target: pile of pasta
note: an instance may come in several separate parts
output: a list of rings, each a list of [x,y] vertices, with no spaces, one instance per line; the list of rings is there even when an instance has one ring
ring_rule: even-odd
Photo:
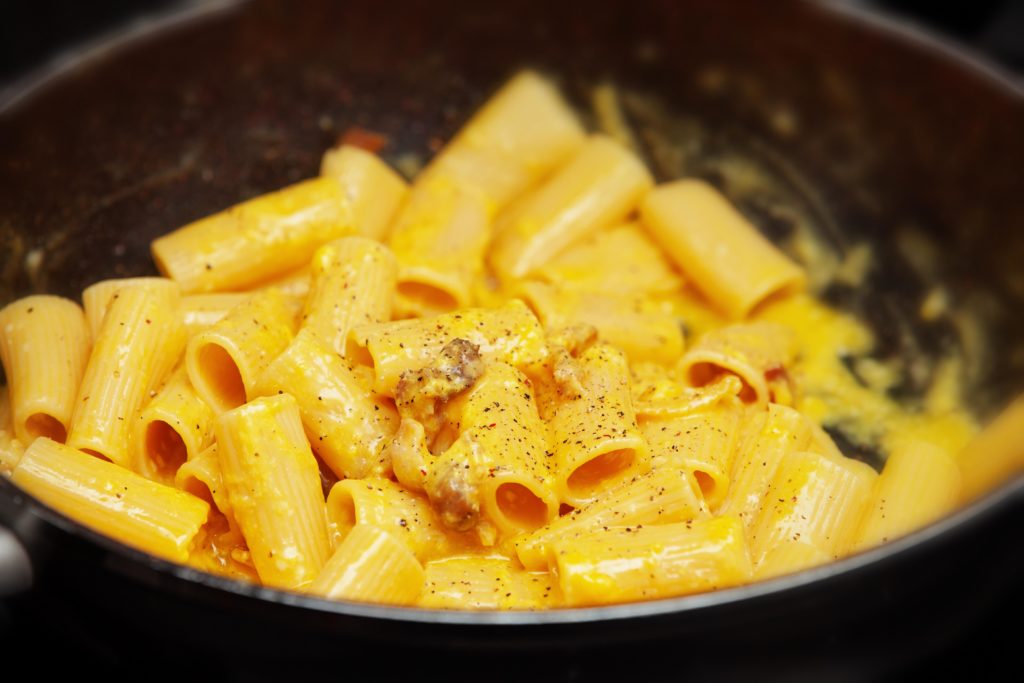
[[[658,185],[630,146],[608,135],[589,134],[550,82],[524,71],[497,92],[410,184],[370,151],[347,145],[326,152],[320,176],[250,200],[159,237],[151,246],[161,276],[105,280],[84,290],[81,303],[42,294],[15,301],[0,311],[0,353],[9,386],[0,391],[0,470],[35,498],[111,537],[160,557],[262,585],[336,598],[438,608],[523,609],[616,603],[720,589],[820,564],[909,532],[1005,476],[1015,464],[972,455],[964,469],[947,449],[912,438],[894,447],[882,473],[840,452],[804,390],[816,358],[837,358],[843,348],[812,348],[813,332],[856,324],[804,292],[804,269],[760,234],[715,188],[690,178]]]

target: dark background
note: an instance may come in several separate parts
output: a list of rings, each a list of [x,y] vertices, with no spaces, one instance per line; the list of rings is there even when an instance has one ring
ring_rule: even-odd
[[[0,0],[0,90],[53,60],[69,48],[97,38],[125,24],[155,12],[166,11],[179,4],[203,4],[203,0],[186,3],[177,0]],[[881,0],[853,3],[897,15],[949,37],[1016,75],[1024,77],[1024,0],[976,0],[972,2],[937,2],[933,0]],[[899,680],[995,680],[1000,669],[1013,673],[1019,660],[1016,656],[1022,631],[1017,621],[1024,605],[1024,587],[989,614],[987,619],[937,658],[900,673]],[[36,672],[70,669],[82,673],[91,672],[114,675],[130,673],[112,667],[108,652],[102,657],[72,642],[50,642],[54,636],[45,629],[46,617],[0,602],[0,653],[25,654],[44,642],[52,655]],[[146,672],[147,678],[159,677],[158,669]],[[197,670],[198,679],[214,672]]]
[[[134,19],[181,4],[204,4],[204,0],[63,0],[0,0],[0,85],[45,62],[69,47],[93,38]],[[1024,72],[1024,0],[848,0],[850,4],[873,8],[903,17],[950,37],[1001,64],[1020,73]]]

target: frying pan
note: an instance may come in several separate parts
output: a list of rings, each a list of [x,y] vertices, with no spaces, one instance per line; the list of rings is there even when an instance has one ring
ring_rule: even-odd
[[[647,160],[660,179],[696,174],[718,185],[773,238],[784,240],[806,227],[838,258],[860,244],[872,245],[871,267],[862,286],[830,284],[826,299],[863,317],[878,335],[878,357],[898,361],[905,372],[894,392],[909,402],[921,397],[942,354],[957,348],[964,354],[970,406],[983,418],[1024,386],[1024,287],[1019,266],[1024,260],[1024,94],[1012,79],[918,32],[838,5],[795,2],[505,2],[500,5],[443,0],[421,3],[311,0],[303,3],[200,4],[116,37],[20,84],[0,107],[0,303],[39,290],[73,297],[100,278],[153,273],[147,246],[153,237],[246,198],[316,174],[319,155],[352,125],[387,135],[383,156],[394,163],[427,158],[503,80],[526,63],[554,76],[583,112],[595,84],[613,83]],[[529,613],[437,612],[328,601],[236,583],[159,560],[103,538],[0,481],[0,554],[7,566],[0,572],[14,612],[109,661],[157,664],[160,670],[265,678],[312,670],[361,678],[419,678],[620,675],[672,671],[672,678],[857,680],[900,671],[949,643],[1016,589],[1024,564],[1018,529],[1024,518],[1024,481],[1017,479],[926,529],[880,548],[796,575],[710,594],[614,607]],[[938,285],[952,302],[948,312],[925,323],[917,315],[921,301]],[[871,445],[845,441],[846,448],[873,462]]]

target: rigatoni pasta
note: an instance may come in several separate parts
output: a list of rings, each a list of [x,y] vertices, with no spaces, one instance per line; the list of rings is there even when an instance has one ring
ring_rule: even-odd
[[[0,356],[8,381],[13,434],[23,443],[29,443],[38,436],[46,436],[61,442],[65,439],[74,407],[78,386],[82,378],[93,342],[82,309],[74,302],[54,296],[38,295],[25,298],[0,309]]]
[[[267,398],[260,398],[218,416],[215,424],[220,467],[230,506],[252,554],[253,562],[262,581],[268,585],[285,588],[301,588],[313,582],[327,560],[330,548],[324,496],[320,486],[317,465],[303,432],[297,404],[291,396],[284,394]]]
[[[556,168],[582,145],[584,134],[577,119],[549,82],[528,71],[513,78],[476,114],[416,179],[407,202],[394,222],[389,242],[399,262],[398,307],[403,316],[440,313],[471,304],[472,282],[481,275],[494,215]]]
[[[147,404],[134,422],[132,438],[134,454],[133,469],[152,479],[166,483],[173,481],[179,467],[200,454],[213,441],[212,422],[215,415],[213,410],[194,390],[188,378],[184,364],[177,368],[159,391]]]
[[[631,152],[609,138],[599,135],[591,137],[562,169],[532,194],[512,207],[497,219],[491,262],[499,276],[508,279],[526,277],[574,242],[598,229],[625,219],[652,182],[649,172]]]
[[[252,394],[256,396],[271,396],[287,393],[294,397],[298,405],[307,437],[321,459],[338,477],[361,478],[372,475],[383,476],[390,472],[390,465],[382,455],[383,450],[397,427],[398,416],[392,403],[368,393],[353,370],[328,347],[323,344],[308,330],[302,330],[292,341],[263,371],[253,384]]]
[[[587,136],[577,116],[548,81],[527,71],[501,88],[408,186],[375,154],[345,145],[324,153],[320,176],[247,201],[160,238],[151,245],[159,269],[170,277],[102,280],[83,291],[83,306],[47,295],[25,298],[0,310],[0,354],[8,386],[0,386],[0,473],[56,509],[134,547],[223,576],[328,598],[443,609],[535,609],[600,605],[709,591],[807,569],[909,532],[1021,471],[1020,400],[959,454],[976,427],[955,393],[955,372],[948,371],[918,406],[888,396],[891,372],[872,352],[872,336],[857,320],[802,292],[805,266],[766,239],[716,188],[692,178],[656,185],[626,136]],[[859,459],[863,445],[888,460],[880,474]],[[920,439],[938,424],[950,438]]]
[[[188,343],[185,359],[188,378],[198,395],[217,413],[238,407],[254,395],[253,387],[263,371],[290,342],[295,332],[295,319],[282,294],[276,288],[252,296],[229,311],[221,321],[191,338]]]
[[[580,356],[578,366],[579,375],[578,392],[559,403],[549,423],[552,454],[555,470],[555,490],[563,502],[575,506],[593,501],[610,488],[650,469],[650,454],[648,444],[640,432],[630,403],[627,362],[623,354],[615,348],[597,344]]]
[[[328,598],[378,602],[385,604],[408,605],[414,603],[421,593],[424,579],[423,569],[410,550],[387,531],[371,525],[359,524],[352,529],[332,555],[315,580],[308,588],[309,592],[322,595]]]
[[[709,299],[725,313],[735,319],[743,318],[772,295],[795,291],[803,286],[805,276],[801,269],[767,240],[723,197],[712,187],[701,181],[686,179],[667,184],[657,188],[646,196],[641,207],[642,220],[666,251]]]
[[[365,229],[371,233],[379,232],[379,224],[401,201],[403,193],[394,187],[396,179],[386,168],[367,173],[368,163],[364,154],[347,154],[331,161],[326,169],[329,175],[295,184],[287,188],[248,200],[222,212],[187,225],[154,241],[152,245],[153,258],[161,272],[178,282],[185,293],[238,290],[264,283],[305,265],[317,247],[333,239]],[[373,184],[384,184],[383,188],[374,188]]]
[[[190,544],[207,518],[210,509],[206,503],[188,493],[150,481],[114,463],[107,462],[44,437],[39,437],[28,447],[12,474],[12,481],[44,502],[93,528],[128,544],[167,559],[182,562],[188,558]]]
[[[345,355],[348,344],[349,334],[356,325],[378,323],[390,320],[397,272],[397,265],[393,253],[380,243],[370,239],[352,237],[339,239],[322,247],[313,255],[311,289],[305,301],[300,328],[307,329],[336,353]]]
[[[156,390],[179,359],[186,338],[180,317],[180,294],[178,285],[166,279],[151,278],[146,281],[118,290],[108,308],[93,346],[76,398],[66,443],[73,448],[90,452],[126,467],[130,465],[131,451],[129,443],[135,414],[152,391]]]

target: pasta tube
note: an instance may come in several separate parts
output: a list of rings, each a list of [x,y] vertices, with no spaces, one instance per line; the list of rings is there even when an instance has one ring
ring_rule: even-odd
[[[557,518],[534,532],[518,538],[515,542],[516,553],[523,566],[530,570],[544,570],[552,559],[552,548],[576,538],[590,534],[599,529],[614,526],[633,526],[663,524],[703,518],[708,514],[696,484],[688,473],[667,467],[635,478],[610,491],[603,497]]]
[[[544,333],[537,319],[521,301],[511,300],[499,309],[469,309],[428,319],[407,320],[356,327],[353,332],[353,339],[358,346],[365,347],[375,372],[375,391],[393,396],[401,374],[409,370],[417,370],[430,364],[447,344],[456,339],[463,339],[479,347],[480,353],[487,363],[502,362],[521,368],[543,361],[546,353]]]
[[[460,428],[460,437],[433,465],[426,482],[426,491],[448,527],[458,530],[471,529],[481,515],[499,531],[509,535],[538,528],[554,518],[558,511],[558,500],[552,488],[552,478],[544,426],[539,417],[527,378],[512,366],[495,362],[468,392],[453,399],[448,409]]]
[[[774,545],[766,554],[757,565],[754,578],[759,580],[772,578],[796,572],[831,561],[831,556],[811,543],[786,539]]]
[[[396,309],[397,317],[437,315],[471,303],[474,281],[482,274],[484,252],[490,237],[490,208],[483,196],[444,178],[419,181],[388,242],[399,264]]]
[[[662,252],[636,223],[629,223],[600,232],[573,245],[536,270],[536,277],[546,282],[574,289],[622,294],[657,294],[677,291],[684,281]]]
[[[625,357],[613,347],[597,344],[579,357],[580,393],[558,404],[549,423],[556,475],[555,488],[562,502],[577,506],[590,502],[609,489],[650,468],[650,453],[637,425],[629,394],[629,375]]]
[[[303,300],[309,293],[311,282],[311,272],[308,262],[301,267],[269,281],[260,284],[260,286],[251,291],[260,291],[270,289],[277,289],[287,297]]]
[[[612,528],[556,545],[554,550],[555,570],[567,606],[594,605],[667,597],[719,589],[748,582],[753,574],[745,542],[742,523],[736,517],[720,517],[704,520],[662,525]]]
[[[958,454],[957,459],[963,477],[962,500],[972,500],[1007,482],[1024,471],[1024,396],[1020,396],[1009,405]]]
[[[398,299],[401,315],[442,313],[455,307],[469,305],[473,279],[482,271],[484,250],[490,237],[490,223],[493,215],[560,165],[583,143],[584,135],[579,122],[550,84],[529,71],[520,73],[487,102],[419,176],[402,211],[395,220],[390,242],[400,265]]]
[[[758,562],[775,546],[787,540],[809,543],[830,557],[837,558],[847,554],[853,541],[861,518],[869,503],[873,486],[878,475],[869,465],[849,458],[806,452],[795,452],[785,456],[766,492],[763,507],[748,532],[752,556]]]
[[[316,335],[327,347],[339,354],[345,355],[350,329],[358,324],[380,323],[390,320],[397,268],[394,256],[386,247],[372,240],[359,237],[348,237],[322,246],[313,256],[311,290],[306,300],[301,327]]]
[[[678,360],[682,353],[684,343],[680,321],[648,298],[597,291],[585,291],[558,287],[537,281],[522,283],[520,289],[524,298],[536,312],[546,330],[556,330],[580,324],[590,325],[597,329],[601,339],[616,346],[627,354],[631,360],[671,364]]]
[[[531,195],[517,203],[497,219],[491,262],[499,276],[505,280],[525,277],[577,240],[598,229],[625,219],[652,184],[650,173],[632,152],[605,136],[593,135],[567,164]]]
[[[201,500],[182,491],[150,481],[115,464],[93,457],[45,437],[39,437],[29,447],[11,476],[14,483],[46,504],[76,520],[133,547],[176,562],[184,562],[188,557],[190,545],[209,514],[209,506]]]
[[[224,292],[220,293],[195,294],[182,296],[182,307],[183,323],[187,331],[189,338],[202,331],[211,327],[225,317],[228,312],[251,297],[252,293],[240,292]]]
[[[701,387],[690,387],[666,371],[663,365],[650,363],[636,363],[631,366],[632,379],[631,394],[636,413],[639,419],[669,419],[703,411],[732,407],[743,390],[742,380],[730,373],[724,373]]]
[[[390,465],[380,454],[397,428],[399,420],[394,407],[386,399],[368,394],[355,375],[340,358],[311,335],[308,330],[302,330],[292,342],[264,371],[253,388],[253,395],[270,396],[289,392],[297,401],[306,435],[318,455],[336,476],[359,479],[373,475],[380,476],[390,472]]]
[[[231,506],[220,465],[217,444],[212,442],[206,449],[183,464],[178,469],[174,477],[175,487],[213,504],[226,519],[231,531],[238,531],[238,525]]]
[[[325,506],[318,466],[303,432],[297,404],[290,395],[285,394],[256,400],[221,414],[215,421],[218,456],[231,507],[249,548],[260,579],[266,585],[289,589],[302,588],[314,580],[327,560],[330,549]]]
[[[796,339],[792,332],[783,325],[765,322],[729,326],[706,333],[685,354],[680,362],[680,372],[695,386],[704,386],[718,379],[722,373],[733,373],[743,381],[744,386],[739,396],[744,401],[762,407],[771,402],[792,402],[793,389],[788,385],[786,368],[792,364],[796,354]]]
[[[807,419],[793,409],[775,404],[770,404],[764,421],[748,440],[738,446],[731,474],[731,485],[718,512],[739,517],[749,531],[759,515],[773,477],[781,462],[792,452],[803,450],[810,443],[811,429]]]
[[[180,316],[180,293],[176,283],[160,278],[151,278],[146,283],[120,289],[111,303],[93,347],[78,393],[66,443],[71,447],[104,457],[125,467],[130,466],[131,452],[129,445],[132,424],[145,400],[160,384],[178,360],[185,342],[185,335]]]
[[[646,195],[640,206],[642,222],[682,270],[712,303],[734,319],[744,318],[761,303],[772,296],[797,290],[803,287],[806,278],[802,270],[758,232],[723,196],[703,181],[686,179],[659,186]]]
[[[582,145],[585,138],[583,130],[577,118],[551,83],[534,72],[522,71],[505,84],[463,127],[458,134],[432,161],[420,176],[425,178],[446,177],[458,185],[471,187],[484,196],[496,209],[500,209],[556,169]]]
[[[353,224],[359,234],[378,241],[384,238],[394,215],[408,193],[408,186],[404,179],[374,154],[358,147],[346,144],[326,151],[321,161],[320,176],[337,178],[347,190],[346,197],[350,204]]]
[[[414,604],[422,589],[424,580],[423,568],[408,548],[387,531],[375,526],[361,524],[354,527],[328,561],[314,582],[308,587],[308,591],[332,599],[341,599],[399,605],[409,605]]]
[[[435,560],[426,564],[424,587],[418,605],[423,608],[434,609],[514,610],[519,609],[539,609],[555,607],[561,603],[559,590],[556,579],[547,572],[524,571],[507,558],[496,556],[464,555]]]
[[[285,274],[305,264],[320,245],[356,231],[355,217],[350,196],[360,196],[360,188],[352,188],[336,177],[322,177],[297,183],[286,188],[250,199],[221,212],[199,220],[154,240],[150,248],[159,271],[180,284],[183,292],[189,293],[247,289]]]
[[[724,500],[729,487],[731,470],[740,418],[737,412],[728,410],[715,410],[662,420],[644,420],[639,424],[652,454],[652,465],[656,468],[668,467],[685,471],[694,477],[707,504],[713,510],[717,509]]]
[[[83,308],[88,325],[91,339],[95,340],[98,336],[105,316],[111,302],[116,299],[119,291],[128,288],[138,286],[145,286],[152,282],[153,278],[147,277],[135,277],[133,278],[119,278],[104,280],[93,284],[83,290],[82,295]]]
[[[14,434],[22,443],[29,443],[39,435],[63,442],[71,419],[78,387],[83,375],[91,348],[91,338],[82,309],[74,302],[54,296],[38,295],[24,298],[10,304],[0,310],[0,357],[8,382]]]
[[[210,444],[213,438],[212,429],[213,411],[196,393],[189,382],[184,364],[182,363],[159,392],[143,409],[135,422],[133,438],[134,460],[133,469],[148,478],[170,484],[178,468],[187,461],[196,456]]]
[[[190,339],[186,351],[186,364],[188,377],[197,394],[217,413],[240,406],[255,394],[253,388],[258,377],[276,356],[288,346],[292,339],[295,327],[294,317],[287,307],[283,295],[272,289],[251,297],[229,312],[220,322]]]
[[[0,385],[0,476],[9,476],[20,460],[24,451],[24,446],[14,435],[10,409],[8,387]]]
[[[853,549],[858,550],[887,542],[911,532],[939,518],[953,509],[960,497],[961,477],[958,465],[944,450],[924,442],[906,442],[890,454],[876,483],[867,511],[856,535]]]
[[[327,500],[328,517],[332,536],[340,542],[356,525],[371,525],[387,531],[409,548],[421,562],[450,552],[451,546],[448,536],[429,501],[422,494],[412,493],[389,479],[371,478],[367,479],[348,479],[334,483]]]

